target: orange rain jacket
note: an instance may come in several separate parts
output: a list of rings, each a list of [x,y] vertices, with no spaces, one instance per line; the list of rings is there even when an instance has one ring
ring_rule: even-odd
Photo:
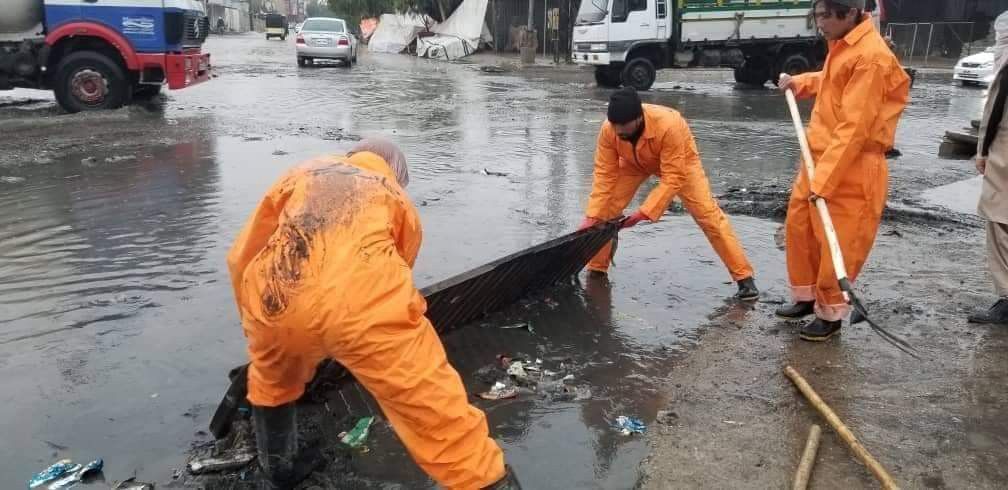
[[[640,207],[640,211],[652,221],[658,221],[675,197],[679,197],[687,211],[692,215],[727,268],[734,281],[753,276],[753,270],[726,217],[712,195],[693,136],[684,118],[675,110],[657,105],[643,104],[644,130],[636,146],[619,138],[608,121],[604,122],[598,136],[595,157],[594,182],[586,213],[588,217],[604,220],[617,219],[631,201],[642,183],[652,175],[659,177],[659,182]],[[593,258],[588,267],[592,270],[607,271],[611,260],[611,245],[607,245]]]
[[[815,166],[814,178],[810,185],[803,169],[799,169],[790,199],[786,223],[786,254],[793,299],[797,301],[816,301],[816,313],[821,319],[833,321],[841,319],[849,313],[836,279],[827,243],[818,214],[808,199],[812,193],[826,198],[844,258],[848,277],[853,281],[863,266],[872,247],[886,201],[888,174],[885,153],[893,146],[897,124],[909,98],[910,79],[867,16],[841,40],[831,42],[823,71],[794,76],[792,86],[798,97],[816,99],[807,135]]]
[[[258,406],[277,406],[299,399],[321,359],[330,357],[344,366],[373,395],[414,460],[442,486],[452,489],[476,489],[491,485],[503,477],[505,471],[502,451],[490,437],[484,413],[468,404],[467,395],[457,372],[448,363],[441,341],[425,316],[426,302],[413,285],[411,267],[422,242],[418,214],[382,157],[365,151],[346,158],[330,157],[311,160],[286,173],[268,192],[238,236],[227,258],[251,361],[248,378],[248,401]]]

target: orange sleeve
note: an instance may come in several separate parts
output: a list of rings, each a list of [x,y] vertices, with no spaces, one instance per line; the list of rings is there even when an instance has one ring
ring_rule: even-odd
[[[802,74],[796,75],[792,77],[792,88],[797,98],[809,98],[814,97],[819,93],[823,76],[822,70],[816,72],[809,72]]]
[[[593,185],[586,213],[587,217],[602,219],[609,219],[613,217],[607,215],[608,204],[619,176],[618,161],[619,157],[616,147],[616,136],[608,122],[604,122],[598,136],[595,155]]]
[[[677,128],[666,131],[662,138],[662,148],[660,154],[659,183],[650,193],[639,210],[652,221],[658,221],[680,190],[685,179],[686,164],[691,152],[695,152],[695,146],[692,135],[685,121],[680,118],[677,124]]]
[[[870,62],[857,65],[842,92],[840,117],[827,147],[816,163],[814,179],[811,184],[811,191],[815,194],[829,199],[849,164],[861,154],[865,143],[869,141],[872,127],[879,116],[881,106],[886,97],[885,90],[886,67],[876,62]]]
[[[271,187],[243,227],[233,244],[227,256],[227,264],[236,300],[240,301],[244,296],[241,291],[242,282],[245,269],[254,258],[260,253],[276,230],[284,207],[293,192],[295,176],[288,174]]]
[[[394,238],[397,251],[402,258],[411,268],[413,267],[422,242],[422,228],[417,210],[407,198],[404,196],[400,198],[401,207],[399,212],[400,218],[394,231]]]

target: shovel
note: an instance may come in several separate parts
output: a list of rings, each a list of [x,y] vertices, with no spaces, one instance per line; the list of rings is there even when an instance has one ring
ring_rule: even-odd
[[[823,225],[839,286],[843,293],[844,299],[856,313],[860,314],[873,330],[885,340],[902,351],[917,359],[920,359],[915,349],[903,339],[889,332],[880,326],[869,317],[867,310],[855,294],[846,273],[846,267],[827,205],[826,200],[821,197],[814,202],[817,209]],[[786,89],[785,94],[802,153],[802,158],[809,183],[813,182],[814,170],[814,161],[806,137],[804,128],[794,94],[791,89]]]

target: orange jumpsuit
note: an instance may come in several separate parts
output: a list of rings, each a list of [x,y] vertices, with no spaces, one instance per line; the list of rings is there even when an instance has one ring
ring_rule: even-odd
[[[810,186],[804,170],[799,170],[792,191],[786,219],[786,257],[793,300],[815,302],[817,317],[836,322],[850,313],[837,282],[828,246],[819,216],[810,198],[810,191],[826,199],[850,280],[854,280],[864,264],[873,245],[886,201],[888,174],[885,152],[892,147],[899,118],[908,100],[910,79],[867,16],[841,40],[830,42],[828,55],[823,71],[794,76],[792,86],[798,97],[817,97],[807,135],[815,165],[814,178]]]
[[[253,405],[273,407],[299,399],[320,360],[331,357],[341,364],[373,395],[413,459],[442,486],[451,489],[478,489],[499,481],[505,474],[503,452],[489,436],[484,413],[470,405],[459,375],[448,363],[441,341],[425,315],[426,302],[413,285],[411,268],[420,246],[421,231],[417,213],[383,158],[365,151],[346,158],[336,157],[314,159],[288,172],[267,193],[239,235],[227,257],[251,361],[248,377],[248,399]]]
[[[735,281],[751,277],[753,270],[727,218],[713,197],[691,132],[684,118],[675,109],[643,103],[644,130],[636,145],[619,139],[608,120],[603,124],[597,140],[593,187],[585,216],[602,220],[611,220],[621,215],[634,196],[641,184],[652,175],[660,177],[658,184],[639,209],[651,221],[658,221],[675,197],[679,197],[685,207],[700,227]],[[609,268],[612,254],[610,245],[606,245],[587,265],[590,270],[606,272]]]

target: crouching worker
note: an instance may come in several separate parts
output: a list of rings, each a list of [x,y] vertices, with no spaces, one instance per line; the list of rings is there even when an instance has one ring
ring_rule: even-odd
[[[347,156],[323,157],[305,162],[283,175],[265,195],[229,251],[228,266],[249,352],[248,391],[262,472],[273,488],[292,488],[312,471],[297,454],[296,404],[322,358],[331,358],[343,365],[373,395],[401,441],[417,464],[443,487],[451,489],[519,489],[518,481],[505,466],[502,450],[489,435],[485,413],[470,405],[459,374],[450,366],[437,333],[425,315],[426,302],[412,283],[411,270],[422,240],[418,213],[403,189],[409,180],[405,157],[394,144],[380,140],[361,141]]]

